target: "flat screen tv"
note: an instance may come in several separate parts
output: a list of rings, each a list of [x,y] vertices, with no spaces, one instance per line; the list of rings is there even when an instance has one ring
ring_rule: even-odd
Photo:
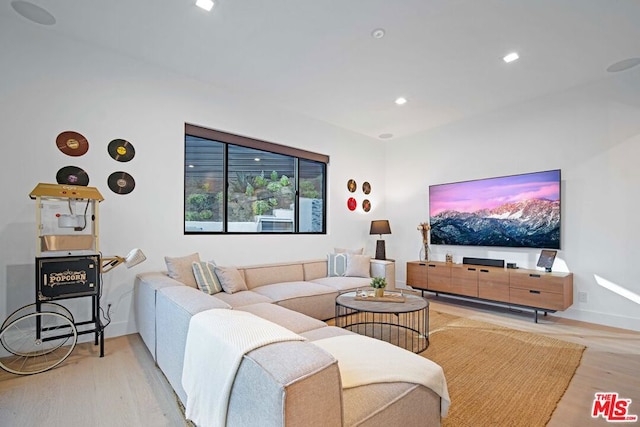
[[[456,245],[533,248],[560,249],[560,224],[561,202],[560,198],[561,178],[560,169],[538,172],[429,186],[429,200],[431,235],[431,244],[440,245]]]

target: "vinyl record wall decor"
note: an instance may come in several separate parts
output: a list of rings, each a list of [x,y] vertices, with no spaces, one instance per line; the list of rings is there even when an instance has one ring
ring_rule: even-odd
[[[58,170],[56,174],[56,182],[59,184],[67,185],[88,186],[89,182],[89,177],[87,173],[82,169],[76,166],[65,166]]]
[[[361,207],[363,212],[368,213],[372,207],[371,200],[366,197],[360,204],[357,199],[351,195],[347,199],[347,208],[351,211],[356,211],[359,204]],[[354,193],[358,190],[358,185],[355,179],[349,179],[347,182],[347,189],[349,193]],[[361,189],[365,195],[369,195],[372,192],[371,185],[367,180],[362,185]]]
[[[57,149],[65,155],[73,157],[80,157],[87,153],[89,149],[89,143],[87,138],[78,132],[67,130],[57,135],[55,142]],[[89,174],[79,166],[68,165],[59,169],[56,174],[56,182],[59,184],[85,186],[89,186]],[[122,139],[112,139],[107,146],[107,152],[112,159],[119,162],[129,162],[135,157],[135,148],[129,141]],[[123,195],[131,193],[135,187],[135,181],[131,175],[124,171],[118,171],[112,173],[107,179],[107,185],[114,193]]]
[[[123,139],[114,139],[108,144],[107,149],[110,156],[115,160],[121,162],[127,162],[131,160],[135,155],[135,149],[131,143]]]
[[[132,176],[125,172],[121,171],[118,171],[111,174],[108,178],[107,182],[109,187],[114,193],[119,194],[128,194],[134,190],[135,186],[135,181]]]
[[[107,146],[107,151],[111,158],[119,162],[129,162],[135,157],[135,148],[129,141],[122,139],[113,139]],[[135,180],[129,173],[122,171],[118,171],[113,173],[108,177],[107,182],[108,186],[114,193],[122,195],[131,193],[135,187]]]
[[[56,139],[56,146],[61,152],[69,156],[76,157],[84,155],[89,150],[89,144],[87,139],[80,133],[73,131],[64,131],[59,134]]]

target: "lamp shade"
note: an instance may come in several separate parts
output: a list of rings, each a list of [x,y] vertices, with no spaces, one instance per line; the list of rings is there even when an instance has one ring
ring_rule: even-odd
[[[370,231],[370,235],[379,234],[379,235],[386,234],[391,234],[390,225],[388,220],[373,220],[375,221],[371,221]]]

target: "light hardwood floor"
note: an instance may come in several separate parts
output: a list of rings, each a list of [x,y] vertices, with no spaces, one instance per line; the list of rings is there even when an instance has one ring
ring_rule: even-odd
[[[48,372],[26,377],[17,376],[0,371],[0,426],[186,426],[184,419],[170,386],[156,366],[139,336],[136,334],[107,340],[105,344],[105,358],[98,358],[98,348],[90,344],[80,344],[62,365]],[[473,303],[429,297],[431,309],[549,336],[587,346],[580,366],[548,425],[552,427],[567,426],[599,426],[610,425],[604,419],[591,419],[591,409],[595,392],[617,392],[623,398],[632,399],[631,413],[640,415],[640,333],[568,320],[553,316],[541,317],[538,324],[534,323],[531,313],[518,313],[497,307],[490,308]],[[496,408],[497,412],[510,408]]]

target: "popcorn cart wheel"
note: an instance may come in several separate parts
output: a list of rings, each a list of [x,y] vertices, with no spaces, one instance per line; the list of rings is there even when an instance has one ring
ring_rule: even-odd
[[[55,367],[65,360],[74,349],[77,342],[78,333],[74,322],[65,315],[55,312],[42,311],[30,313],[14,319],[5,325],[0,332],[0,342],[2,346],[10,355],[0,357],[0,366],[8,372],[20,375],[28,375],[40,373]]]

